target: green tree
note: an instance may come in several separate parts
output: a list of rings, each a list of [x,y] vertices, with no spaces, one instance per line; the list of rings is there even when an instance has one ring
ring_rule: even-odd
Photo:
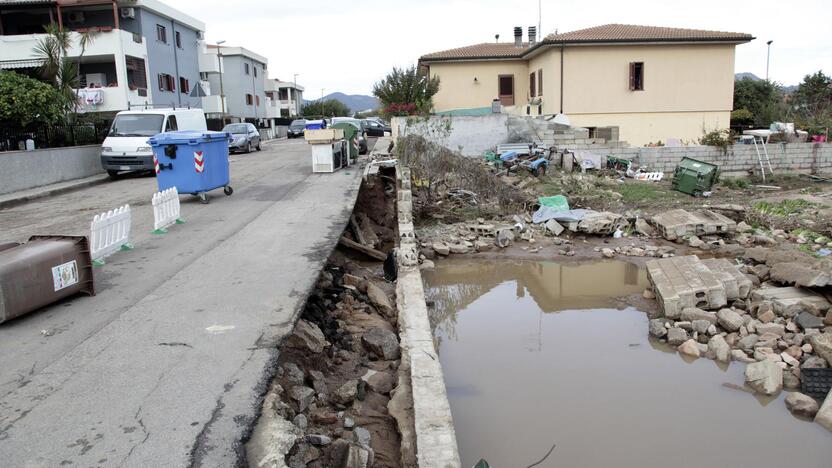
[[[58,92],[53,86],[11,71],[0,71],[0,122],[8,122],[14,125],[26,126],[34,124],[50,124],[60,120],[65,110],[61,104],[62,98]]]
[[[773,121],[782,120],[786,109],[783,99],[782,89],[776,83],[765,80],[753,80],[748,77],[735,82],[733,110],[746,109],[752,114],[751,124],[758,127],[768,127]]]
[[[80,85],[80,62],[87,48],[94,40],[97,33],[93,31],[87,31],[79,34],[79,45],[81,52],[77,58],[68,58],[68,52],[74,43],[70,32],[60,28],[55,23],[45,26],[45,34],[36,44],[34,50],[35,55],[42,61],[41,72],[44,79],[50,83],[58,92],[60,96],[60,102],[66,112],[72,111],[74,121],[77,116],[78,102],[75,91]]]
[[[426,113],[430,111],[433,105],[432,98],[439,91],[440,81],[438,77],[431,78],[422,72],[421,73],[415,65],[408,68],[401,68],[394,67],[390,73],[382,80],[374,84],[373,93],[381,102],[383,110],[391,107],[402,108],[411,105],[420,113]]]
[[[344,117],[352,115],[349,108],[341,102],[335,99],[330,99],[323,101],[314,101],[308,103],[302,107],[302,115],[307,116],[340,117]]]
[[[795,122],[802,127],[814,129],[819,133],[821,128],[832,127],[832,77],[825,75],[821,70],[805,77],[796,90],[790,97],[789,102]]]

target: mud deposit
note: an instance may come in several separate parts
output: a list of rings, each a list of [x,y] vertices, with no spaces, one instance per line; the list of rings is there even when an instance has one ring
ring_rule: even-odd
[[[816,424],[793,417],[778,398],[755,397],[743,384],[744,364],[736,363],[721,367],[712,360],[685,361],[675,351],[648,338],[646,314],[614,298],[640,293],[648,283],[642,270],[623,262],[573,263],[449,260],[439,262],[435,270],[423,272],[435,333],[453,415],[463,466],[471,466],[483,457],[493,466],[528,466],[541,459],[554,443],[556,447],[540,466],[693,467],[709,466],[800,467],[828,467],[832,458],[832,434]]]

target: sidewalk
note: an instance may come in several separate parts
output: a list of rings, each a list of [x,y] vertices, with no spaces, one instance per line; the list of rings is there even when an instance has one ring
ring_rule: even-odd
[[[31,189],[0,195],[0,209],[3,209],[25,203],[32,200],[73,191],[79,189],[103,183],[108,182],[109,178],[107,174],[101,174],[89,177],[71,180],[49,185],[37,187]]]

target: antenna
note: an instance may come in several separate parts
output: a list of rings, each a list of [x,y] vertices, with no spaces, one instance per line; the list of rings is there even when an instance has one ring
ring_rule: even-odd
[[[542,0],[539,0],[539,16],[538,31],[540,32],[541,38],[543,37],[542,20]]]

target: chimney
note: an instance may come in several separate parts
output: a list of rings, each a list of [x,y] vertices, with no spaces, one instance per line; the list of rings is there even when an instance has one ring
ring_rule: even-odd
[[[536,27],[534,26],[529,26],[528,29],[529,46],[533,46],[536,42]]]
[[[515,46],[518,47],[522,47],[522,27],[515,27],[514,30]]]

